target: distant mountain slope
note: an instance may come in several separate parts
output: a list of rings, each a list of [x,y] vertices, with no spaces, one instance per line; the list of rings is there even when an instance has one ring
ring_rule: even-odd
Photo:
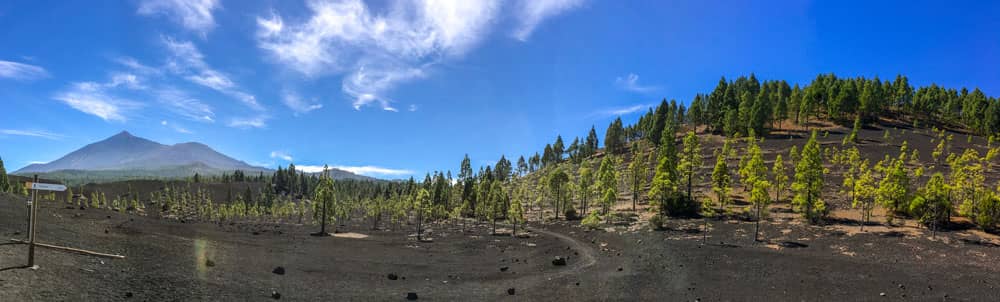
[[[220,153],[208,146],[200,143],[191,142],[168,145],[161,144],[123,131],[104,140],[87,145],[52,162],[41,164],[32,164],[12,173],[17,175],[28,176],[35,174],[76,184],[92,182],[105,182],[136,179],[170,179],[190,177],[197,173],[206,176],[232,172],[238,170],[243,171],[250,175],[255,175],[260,172],[270,175],[274,171],[267,168],[253,166]],[[335,179],[374,180],[374,178],[331,168],[331,176]]]
[[[267,168],[255,167],[217,152],[209,147],[199,143],[184,143],[172,145],[165,145],[132,135],[125,131],[101,141],[90,144],[50,163],[29,165],[15,172],[15,174],[34,173],[43,173],[66,170],[91,171],[124,170],[155,170],[183,166],[196,166],[200,171],[210,172],[214,170],[223,171],[243,170],[248,171],[265,171]]]

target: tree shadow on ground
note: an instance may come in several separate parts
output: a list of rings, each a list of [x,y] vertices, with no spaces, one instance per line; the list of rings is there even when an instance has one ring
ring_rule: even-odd
[[[30,266],[24,265],[16,265],[18,266],[13,266],[0,268],[0,272],[17,269],[26,269],[30,268]]]

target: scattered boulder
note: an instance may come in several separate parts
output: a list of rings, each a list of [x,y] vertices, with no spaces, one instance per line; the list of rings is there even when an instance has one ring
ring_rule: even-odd
[[[616,269],[620,272],[623,271],[623,267],[619,267]]]
[[[387,276],[388,279],[393,281],[398,280],[398,276],[397,275],[393,273],[389,273]]]
[[[281,266],[278,266],[272,270],[272,273],[279,275],[284,275],[285,273],[285,268]]]
[[[125,298],[129,298],[133,297],[133,293],[131,292],[126,292],[125,294]]]
[[[508,295],[515,295],[515,288],[508,288],[507,291]]]
[[[273,299],[277,300],[281,298],[281,294],[276,291],[272,291],[271,296]]]
[[[406,298],[408,300],[417,300],[418,298],[418,297],[417,293],[413,292],[408,292]]]
[[[565,266],[567,263],[565,258],[561,256],[557,256],[552,260],[552,264],[555,266]]]
[[[213,267],[215,266],[215,262],[209,259],[207,259],[205,263],[206,266],[209,267]]]
[[[508,266],[502,266],[504,267],[500,267],[500,271],[502,272],[506,272],[509,268]]]

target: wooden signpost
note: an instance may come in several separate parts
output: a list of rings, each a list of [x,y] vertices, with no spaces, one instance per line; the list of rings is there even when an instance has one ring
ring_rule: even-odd
[[[37,191],[54,191],[61,192],[67,190],[66,186],[59,184],[38,183],[38,175],[34,175],[33,181],[25,183],[26,188],[32,190],[31,199],[28,203],[29,208],[28,219],[28,238],[27,242],[15,239],[10,240],[14,242],[25,243],[29,245],[28,260],[27,267],[34,269],[38,269],[34,262],[34,251],[36,246],[49,248],[58,250],[67,251],[102,257],[117,258],[125,258],[124,256],[94,252],[85,250],[46,244],[36,243],[37,215],[37,209],[39,206],[37,203]]]

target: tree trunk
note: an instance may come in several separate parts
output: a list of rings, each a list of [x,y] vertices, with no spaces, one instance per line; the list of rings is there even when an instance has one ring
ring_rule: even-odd
[[[692,192],[693,178],[693,173],[689,173],[688,176],[688,185],[687,183],[688,191],[688,196],[689,200],[693,200]]]
[[[320,235],[324,235],[324,237],[327,233],[326,231],[327,217],[327,212],[328,214],[327,207],[327,201],[323,203],[322,211],[323,211],[322,215],[321,230]]]
[[[421,241],[422,241],[422,217],[422,213],[419,213],[418,211],[417,220],[417,234],[418,242]]]
[[[761,207],[759,204],[756,208],[757,212],[756,215],[757,217],[755,225],[755,234],[754,241],[756,242],[760,241],[759,236],[759,232],[761,216],[760,214],[761,212]]]
[[[709,230],[708,221],[708,217],[706,214],[703,218],[703,229],[704,227],[703,234],[703,244],[706,243],[707,243],[707,238]]]

